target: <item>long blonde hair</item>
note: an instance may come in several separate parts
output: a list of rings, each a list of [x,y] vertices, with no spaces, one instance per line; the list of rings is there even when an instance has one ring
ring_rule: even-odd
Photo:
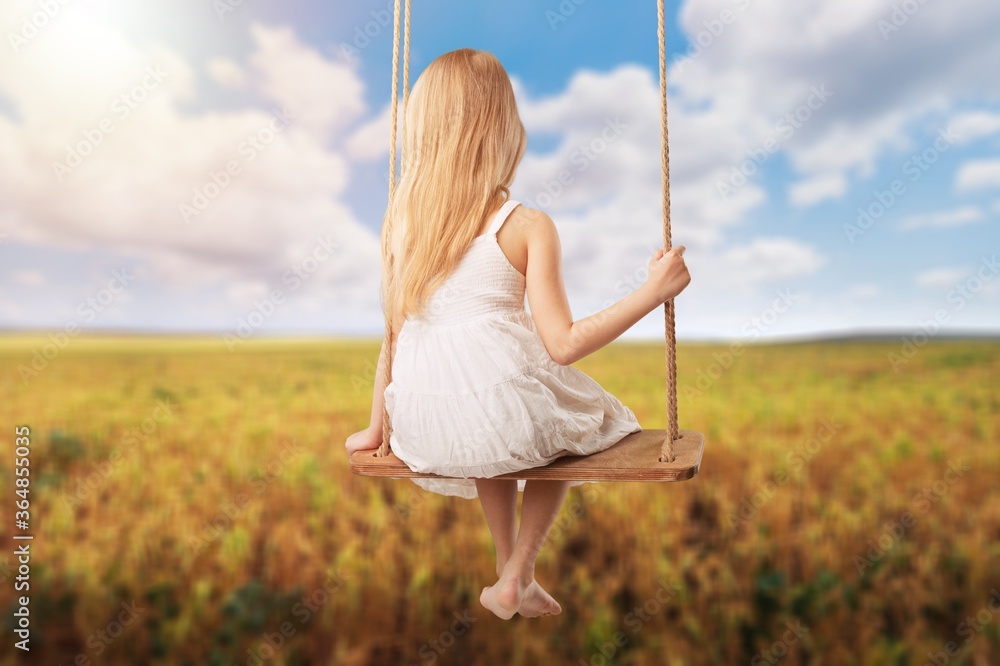
[[[497,210],[510,196],[509,188],[526,147],[526,133],[519,116],[511,81],[498,59],[490,53],[465,48],[445,53],[430,63],[417,80],[406,104],[403,134],[403,162],[400,180],[383,219],[382,238],[383,278],[382,301],[389,322],[402,322],[408,315],[421,315],[431,294],[445,281],[472,243],[487,216]],[[390,238],[391,228],[405,223],[399,258],[393,255]]]

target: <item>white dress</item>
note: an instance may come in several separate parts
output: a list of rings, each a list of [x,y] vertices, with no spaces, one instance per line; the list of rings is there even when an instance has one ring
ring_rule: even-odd
[[[628,434],[642,429],[632,411],[581,370],[556,364],[547,352],[525,307],[525,277],[510,264],[496,240],[496,233],[519,202],[510,199],[499,209],[486,234],[478,237],[445,282],[430,297],[423,317],[408,317],[398,333],[390,383],[383,394],[392,427],[391,450],[413,470],[460,479],[412,479],[417,485],[440,494],[477,498],[474,477],[489,477],[543,465],[563,455],[585,455],[607,449]]]

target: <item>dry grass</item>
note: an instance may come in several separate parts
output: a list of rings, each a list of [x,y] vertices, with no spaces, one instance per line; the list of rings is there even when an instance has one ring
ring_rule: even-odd
[[[351,477],[342,442],[368,420],[377,343],[361,341],[251,342],[232,355],[220,340],[101,338],[75,340],[37,375],[22,383],[17,372],[44,339],[0,337],[0,409],[10,445],[15,423],[33,428],[32,499],[34,546],[30,608],[35,633],[30,659],[19,659],[6,631],[0,664],[70,664],[81,653],[93,664],[252,664],[256,653],[268,664],[738,664],[776,647],[760,664],[921,664],[954,640],[962,649],[948,664],[989,664],[1000,659],[1000,617],[987,609],[992,589],[1000,589],[1000,393],[1000,343],[936,341],[895,374],[886,357],[899,343],[752,346],[722,370],[723,346],[681,345],[681,426],[706,432],[707,444],[702,473],[691,482],[664,485],[610,484],[584,486],[573,491],[538,565],[539,578],[565,606],[557,618],[500,622],[478,607],[478,591],[492,580],[490,539],[477,503],[424,493],[410,482]],[[614,345],[576,364],[628,404],[647,428],[664,428],[662,350],[660,346]],[[10,545],[13,453],[9,444],[1,464],[8,516],[0,523]],[[142,612],[107,645],[101,637],[132,598]],[[13,603],[10,546],[0,604]],[[789,622],[808,628],[804,636],[781,643]],[[945,476],[950,463],[968,464],[961,476]]]

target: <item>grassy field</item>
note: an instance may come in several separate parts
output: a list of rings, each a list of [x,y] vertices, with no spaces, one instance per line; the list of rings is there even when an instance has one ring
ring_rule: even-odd
[[[43,337],[0,337],[0,411],[3,427],[0,601],[6,613],[0,664],[286,664],[514,664],[621,665],[740,664],[998,664],[1000,654],[1000,342],[932,342],[901,364],[901,342],[748,346],[735,355],[724,345],[680,345],[679,370],[681,426],[706,433],[707,447],[700,476],[679,484],[591,484],[573,490],[538,564],[538,578],[563,603],[563,615],[537,620],[498,621],[478,605],[479,590],[494,579],[489,535],[477,503],[425,493],[409,481],[352,478],[343,450],[344,438],[368,422],[377,341],[247,342],[231,354],[221,339],[77,338],[60,351]],[[646,428],[664,428],[663,347],[617,344],[576,364],[632,408]],[[14,649],[15,558],[14,425],[31,427],[31,653]]]

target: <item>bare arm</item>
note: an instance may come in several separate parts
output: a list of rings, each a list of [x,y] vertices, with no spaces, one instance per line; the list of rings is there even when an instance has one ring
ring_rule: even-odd
[[[654,309],[682,291],[691,280],[683,260],[683,245],[665,253],[658,249],[649,263],[650,278],[643,285],[606,309],[579,321],[573,322],[562,276],[561,246],[555,226],[550,217],[539,211],[525,211],[532,223],[526,226],[527,251],[526,290],[533,318],[542,341],[553,360],[562,365],[569,365],[610,343]]]

